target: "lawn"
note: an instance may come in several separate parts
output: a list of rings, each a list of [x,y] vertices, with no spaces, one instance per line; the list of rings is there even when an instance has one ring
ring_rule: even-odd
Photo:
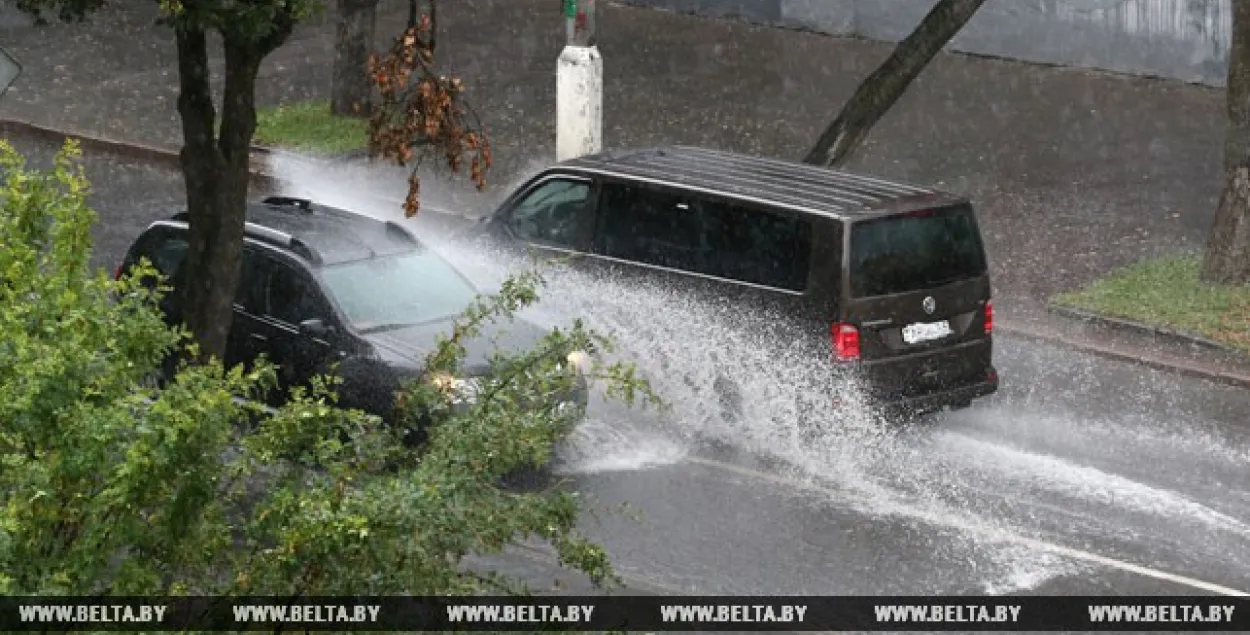
[[[366,148],[367,142],[367,122],[359,119],[330,115],[328,101],[316,100],[257,109],[257,127],[253,141],[260,145],[325,155],[341,154]]]
[[[1052,300],[1055,304],[1201,336],[1250,353],[1250,286],[1234,287],[1206,285],[1198,281],[1200,257],[1171,257],[1145,261],[1116,271],[1082,288],[1055,296]]]

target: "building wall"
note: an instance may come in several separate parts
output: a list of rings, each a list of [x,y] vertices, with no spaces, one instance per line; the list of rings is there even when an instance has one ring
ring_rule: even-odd
[[[1103,69],[1134,74],[1159,76],[1219,86],[1224,85],[1230,37],[1231,15],[1229,0],[989,0],[949,46],[954,50],[1038,62]],[[917,0],[623,0],[627,3],[705,15],[736,18],[771,25],[803,28],[836,35],[854,35],[893,42],[907,36],[934,3]]]

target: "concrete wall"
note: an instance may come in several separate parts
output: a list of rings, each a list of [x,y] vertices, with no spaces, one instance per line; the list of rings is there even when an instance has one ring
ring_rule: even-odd
[[[1104,69],[1135,74],[1160,76],[1219,86],[1224,85],[1230,37],[1231,15],[1229,0],[990,0],[950,44],[954,50],[1038,62]],[[623,0],[627,3],[712,16],[737,18],[764,24],[802,28],[838,35],[855,35],[894,42],[904,37],[918,24],[933,3],[920,0]]]

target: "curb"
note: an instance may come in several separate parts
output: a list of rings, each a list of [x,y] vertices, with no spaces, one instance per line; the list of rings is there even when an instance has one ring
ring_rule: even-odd
[[[1165,359],[1138,352],[1131,352],[1092,342],[1080,337],[1068,337],[1001,320],[995,325],[998,332],[1028,340],[1062,347],[1116,361],[1134,364],[1160,371],[1173,373],[1183,376],[1197,378],[1232,387],[1250,389],[1250,374],[1233,371],[1219,370],[1192,364],[1181,363],[1172,359]]]
[[[345,160],[364,160],[369,158],[369,150],[361,149],[325,155],[307,155],[294,151],[252,143],[250,150],[253,154],[270,156],[279,155],[296,156],[309,159],[314,162],[321,161],[331,162]]]
[[[33,136],[61,146],[69,138],[77,139],[84,153],[104,153],[173,170],[182,170],[180,151],[173,148],[110,139],[105,137],[83,134],[75,131],[50,128],[26,121],[6,118],[0,120],[0,133]],[[251,169],[251,186],[261,188],[276,188],[280,182],[274,177],[256,169]]]
[[[1245,353],[1232,347],[1198,335],[1151,325],[1132,320],[1105,315],[1090,311],[1048,303],[1046,309],[1048,313],[1070,319],[1078,320],[1093,326],[1148,337],[1172,344],[1186,346],[1239,357],[1246,357]]]
[[[61,146],[68,137],[78,141],[84,153],[104,153],[177,171],[182,169],[179,149],[126,141],[120,141],[70,130],[56,129],[17,119],[0,118],[0,133],[7,135],[20,135],[34,137]],[[282,180],[252,165],[250,169],[250,188],[280,190],[283,184]],[[422,206],[420,213],[459,219],[472,219],[472,217],[437,208]],[[253,145],[249,150],[255,155],[287,155],[298,157],[298,153],[292,153]],[[402,206],[402,200],[373,197],[382,205]]]
[[[297,159],[311,163],[324,163],[329,164],[340,161],[348,161],[368,159],[368,152],[364,150],[357,150],[343,153],[325,154],[309,154],[277,147],[254,144],[249,146],[249,150],[253,157],[260,156],[268,157],[275,156]]]
[[[76,132],[51,128],[21,120],[5,118],[0,118],[0,133],[31,136],[62,145],[68,137],[78,140],[83,152],[100,152],[118,155],[126,158],[155,164],[173,169],[181,169],[180,151],[171,148],[154,146],[139,143],[118,141],[103,137],[80,134]]]

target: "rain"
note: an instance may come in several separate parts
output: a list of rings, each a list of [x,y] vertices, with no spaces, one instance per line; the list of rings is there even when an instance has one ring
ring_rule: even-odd
[[[631,591],[677,595],[1119,595],[1246,595],[1250,580],[1250,340],[1215,348],[1208,339],[1153,336],[1096,324],[1053,309],[1052,300],[1143,260],[1202,256],[1225,183],[1226,83],[1233,20],[1229,2],[1024,2],[988,0],[905,90],[838,170],[965,195],[975,210],[987,256],[994,312],[993,357],[999,388],[965,409],[934,413],[918,423],[893,422],[858,392],[835,405],[824,382],[830,360],[760,324],[772,319],[640,281],[559,263],[542,264],[546,285],[523,319],[548,329],[581,318],[617,343],[612,359],[635,364],[669,406],[664,412],[629,408],[592,393],[586,418],[561,447],[553,468],[561,483],[587,502],[580,528],[605,549]],[[926,3],[598,1],[594,21],[602,66],[600,150],[690,146],[799,162],[861,84],[925,16]],[[438,64],[465,81],[467,98],[489,133],[494,160],[484,189],[434,163],[421,166],[421,210],[410,220],[402,212],[410,169],[350,156],[312,158],[286,148],[253,152],[251,199],[277,193],[405,224],[484,292],[533,265],[531,260],[487,244],[476,231],[517,189],[560,160],[556,65],[567,35],[555,0],[467,0],[439,5]],[[112,3],[82,24],[37,25],[11,7],[0,8],[0,44],[22,62],[22,75],[0,98],[0,129],[32,164],[48,166],[64,133],[103,140],[83,145],[97,214],[93,264],[111,271],[144,228],[187,207],[177,150],[182,145],[173,35],[152,23],[157,3]],[[329,98],[335,22],[333,7],[305,22],[262,63],[255,89],[259,108]],[[549,547],[534,540],[475,563],[544,586],[576,576],[557,568]],[[374,49],[387,47],[406,19],[407,2],[380,0]],[[219,74],[219,42],[212,42],[210,65]],[[733,386],[736,404],[724,406],[725,385]]]

